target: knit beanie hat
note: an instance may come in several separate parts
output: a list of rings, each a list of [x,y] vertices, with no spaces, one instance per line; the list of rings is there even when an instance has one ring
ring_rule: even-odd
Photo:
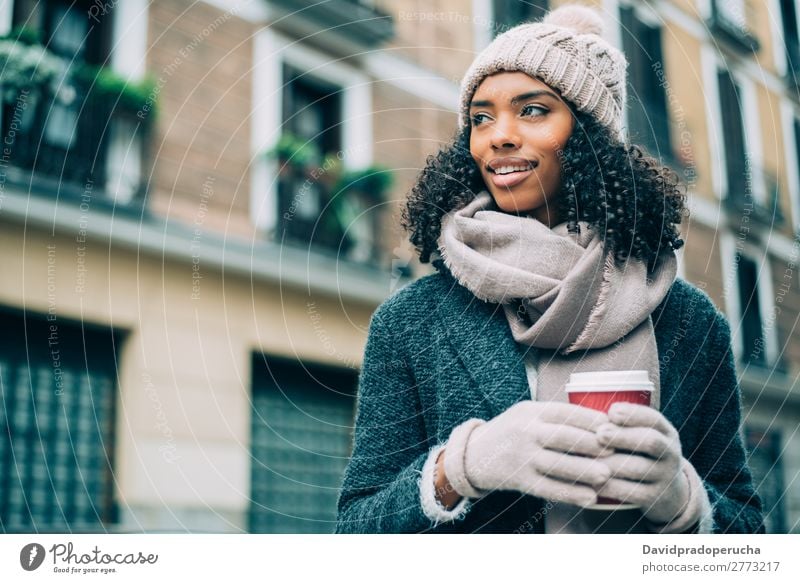
[[[469,125],[469,104],[477,88],[485,77],[500,71],[520,71],[537,78],[558,91],[579,110],[590,114],[622,139],[622,115],[626,97],[626,72],[627,62],[623,54],[602,37],[604,26],[602,17],[593,9],[580,5],[565,5],[548,13],[541,22],[524,23],[510,29],[497,37],[476,57],[463,78],[460,89],[459,129]]]

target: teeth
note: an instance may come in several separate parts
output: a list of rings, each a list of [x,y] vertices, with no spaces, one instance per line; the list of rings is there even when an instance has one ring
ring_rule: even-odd
[[[501,167],[494,170],[495,174],[507,174],[513,172],[517,172],[529,170],[532,167],[528,166],[504,166],[506,167]]]

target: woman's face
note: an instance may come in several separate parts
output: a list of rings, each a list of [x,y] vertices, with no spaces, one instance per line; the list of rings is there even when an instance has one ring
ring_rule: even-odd
[[[502,72],[486,77],[476,90],[470,105],[471,130],[470,151],[488,189],[500,209],[509,213],[526,214],[551,227],[558,223],[556,198],[560,191],[560,155],[573,129],[574,119],[570,108],[553,89],[541,81],[521,72]]]

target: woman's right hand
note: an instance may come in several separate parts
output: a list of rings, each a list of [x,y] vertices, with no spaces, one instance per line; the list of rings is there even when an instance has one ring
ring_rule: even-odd
[[[447,443],[444,464],[446,476],[453,488],[462,496],[479,497],[493,490],[514,490],[553,501],[562,501],[584,507],[597,503],[596,490],[610,478],[610,468],[594,458],[610,456],[614,451],[601,445],[597,440],[596,429],[610,421],[605,413],[572,404],[557,402],[522,401],[489,421],[473,419],[461,424],[453,430]]]

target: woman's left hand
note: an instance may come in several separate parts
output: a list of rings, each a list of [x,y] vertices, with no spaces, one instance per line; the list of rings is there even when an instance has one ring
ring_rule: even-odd
[[[693,466],[683,457],[678,431],[660,412],[647,406],[628,403],[615,403],[609,408],[608,415],[611,422],[598,428],[597,432],[599,444],[621,451],[599,460],[611,469],[611,478],[597,491],[599,495],[638,505],[646,518],[655,523],[668,523],[683,514],[689,505],[691,490],[687,471],[694,472]]]

